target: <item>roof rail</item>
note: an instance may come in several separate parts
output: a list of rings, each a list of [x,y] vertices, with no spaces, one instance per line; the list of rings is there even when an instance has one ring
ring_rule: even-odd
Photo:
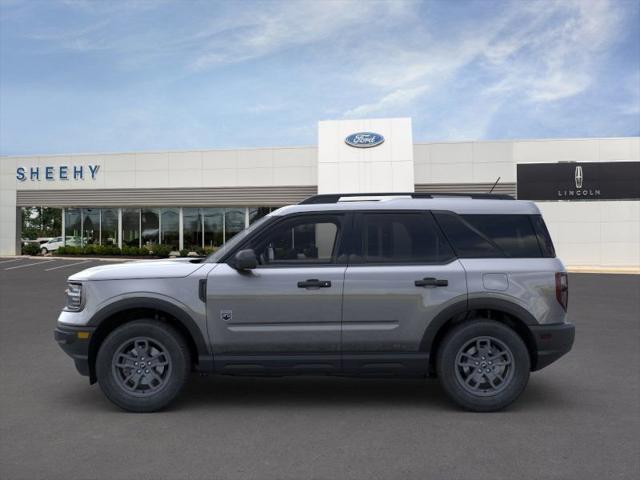
[[[505,194],[473,193],[458,193],[436,192],[385,192],[381,193],[355,193],[333,194],[320,194],[309,197],[298,203],[301,204],[314,204],[337,203],[344,198],[347,202],[349,197],[355,197],[354,200],[363,201],[372,200],[370,201],[381,200],[377,198],[369,199],[365,197],[409,197],[415,199],[429,199],[441,197],[456,197],[476,199],[507,200],[515,200],[512,196]]]

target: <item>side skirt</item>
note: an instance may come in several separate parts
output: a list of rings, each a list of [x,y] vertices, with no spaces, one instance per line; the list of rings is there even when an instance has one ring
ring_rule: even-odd
[[[269,376],[300,375],[332,375],[355,376],[404,376],[413,377],[426,375],[428,368],[428,354],[423,352],[411,353],[370,353],[364,353],[302,354],[278,354],[262,355],[248,354],[214,355],[214,373],[232,375]]]

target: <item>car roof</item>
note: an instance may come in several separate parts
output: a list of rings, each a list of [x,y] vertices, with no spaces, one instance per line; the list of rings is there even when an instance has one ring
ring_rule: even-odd
[[[278,216],[304,212],[344,211],[433,210],[449,211],[460,214],[541,214],[538,208],[533,201],[496,199],[480,199],[468,197],[439,197],[435,196],[431,198],[386,197],[372,200],[341,201],[329,203],[305,203],[283,207],[273,212],[272,215]],[[361,196],[366,198],[366,193]]]

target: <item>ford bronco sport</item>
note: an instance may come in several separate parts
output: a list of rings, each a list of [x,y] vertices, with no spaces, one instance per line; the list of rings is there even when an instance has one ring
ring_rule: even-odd
[[[494,411],[510,405],[524,390],[530,373],[548,365],[572,349],[575,327],[567,321],[568,281],[562,262],[556,257],[550,237],[536,204],[498,195],[408,194],[316,195],[296,205],[281,208],[252,224],[207,258],[147,261],[89,268],[68,278],[67,302],[55,328],[55,339],[73,359],[79,372],[100,385],[105,395],[122,409],[139,412],[155,411],[168,405],[180,392],[192,371],[229,375],[254,375],[437,376],[446,394],[461,407],[475,411]]]

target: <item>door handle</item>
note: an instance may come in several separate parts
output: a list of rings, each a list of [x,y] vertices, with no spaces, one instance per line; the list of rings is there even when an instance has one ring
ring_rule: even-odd
[[[416,280],[414,283],[416,287],[441,287],[448,286],[448,280],[444,279],[438,279],[431,277],[427,277],[429,278],[424,278],[420,280]]]
[[[297,284],[298,288],[327,288],[331,287],[331,281],[325,281],[317,279],[308,279],[304,281],[299,281]]]
[[[199,282],[198,292],[199,298],[202,302],[206,303],[206,294],[207,280],[205,279],[200,279]]]

